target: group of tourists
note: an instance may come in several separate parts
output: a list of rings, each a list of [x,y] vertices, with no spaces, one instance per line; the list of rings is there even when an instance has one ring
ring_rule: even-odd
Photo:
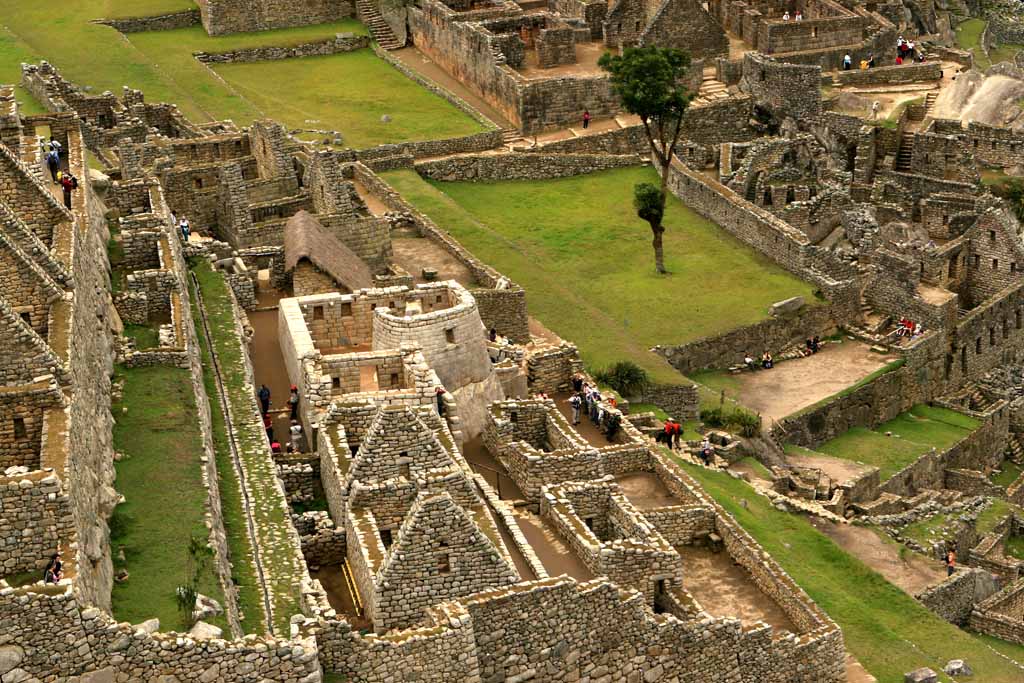
[[[803,16],[801,10],[797,10],[792,18],[796,21],[803,21]],[[782,20],[788,22],[792,17],[787,9],[782,16]]]
[[[297,385],[291,385],[288,401],[289,411],[289,442],[286,447],[287,453],[301,452],[302,440],[302,427],[298,419],[299,396]],[[274,453],[280,453],[282,449],[280,442],[275,439],[273,421],[271,414],[271,391],[265,384],[261,384],[257,392],[257,396],[260,405],[263,422],[268,440]]]
[[[51,584],[55,584],[63,579],[63,567],[60,553],[59,552],[52,555],[44,571],[44,583]]]
[[[61,143],[51,136],[50,141],[47,143],[40,139],[40,143],[44,156],[45,162],[53,183],[60,186],[62,190],[65,208],[72,209],[71,201],[73,192],[78,189],[79,184],[77,178],[72,174],[63,170],[61,161],[62,147]]]
[[[923,333],[923,326],[905,317],[898,322],[895,332],[896,336],[901,337],[916,337]]]
[[[900,65],[907,61],[911,62],[916,61],[921,62],[925,62],[925,56],[923,52],[917,52],[914,41],[906,40],[901,36],[899,36],[896,45],[896,53],[895,64]]]
[[[682,425],[677,421],[670,417],[664,422],[662,431],[655,435],[656,442],[662,443],[672,450],[678,450],[680,446],[682,431]]]
[[[744,359],[744,365],[748,370],[766,369],[770,369],[774,367],[774,360],[772,354],[767,350],[765,350],[760,359],[760,361],[755,360],[749,353],[745,354]]]
[[[621,415],[617,410],[607,411],[605,406],[615,409],[617,405],[615,397],[611,395],[604,397],[598,388],[585,380],[582,374],[576,372],[571,379],[573,392],[568,401],[572,411],[572,425],[579,425],[581,421],[581,415],[585,413],[590,421],[596,426],[603,431],[608,441],[613,441],[621,426]]]

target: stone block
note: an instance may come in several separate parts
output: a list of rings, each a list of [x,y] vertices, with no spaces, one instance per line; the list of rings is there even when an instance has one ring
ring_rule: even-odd
[[[805,300],[803,296],[798,296],[773,303],[769,309],[770,315],[775,316],[783,315],[795,312],[801,309],[805,304]]]
[[[923,667],[911,672],[905,674],[904,679],[904,683],[938,683],[938,676],[934,671],[927,667]]]

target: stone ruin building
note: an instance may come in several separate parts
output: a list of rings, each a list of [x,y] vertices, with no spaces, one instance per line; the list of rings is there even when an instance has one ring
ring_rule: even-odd
[[[51,64],[23,65],[23,84],[49,112],[22,116],[9,88],[0,88],[0,320],[8,332],[0,420],[0,561],[6,575],[39,570],[58,549],[66,559],[63,581],[0,587],[0,651],[25,680],[321,681],[326,673],[369,682],[395,680],[396,671],[422,681],[712,680],[815,683],[846,680],[842,631],[768,554],[650,436],[662,427],[653,416],[602,403],[622,427],[606,441],[570,424],[562,408],[573,374],[586,372],[573,344],[531,334],[525,290],[472,254],[389,185],[379,172],[400,167],[437,180],[543,179],[634,165],[650,154],[641,129],[622,110],[597,62],[602,53],[636,45],[686,46],[695,58],[689,85],[697,97],[684,122],[683,145],[668,174],[669,189],[687,206],[817,289],[821,303],[721,337],[654,349],[681,373],[731,366],[753,338],[780,354],[809,335],[842,330],[898,358],[897,367],[856,389],[770,426],[763,435],[772,479],[762,492],[781,506],[833,519],[904,520],[944,505],[976,513],[1000,462],[1023,454],[1024,381],[1005,368],[1019,365],[1024,335],[1024,245],[1014,211],[980,184],[981,171],[1024,167],[1024,136],[1018,128],[937,116],[950,97],[943,70],[971,67],[970,55],[936,44],[927,63],[842,72],[842,58],[887,54],[903,28],[902,3],[783,2],[532,2],[423,0],[406,8],[401,28],[374,3],[201,0],[190,18],[212,35],[312,24],[355,15],[368,23],[381,50],[408,42],[507,120],[466,138],[340,150],[301,141],[276,121],[192,123],[171,104],[149,104],[138,90],[93,95],[67,82]],[[207,522],[231,632],[181,634],[115,622],[109,611],[113,569],[107,520],[120,499],[114,485],[110,376],[115,362],[189,369],[204,413]],[[210,435],[210,401],[203,390],[204,305],[189,269],[209,261],[229,288],[230,337],[252,394],[254,324],[267,290],[277,291],[274,344],[300,399],[304,447],[293,453],[272,453],[254,397],[226,412],[245,453],[250,527],[268,633],[243,638]],[[978,420],[979,428],[947,450],[930,452],[883,482],[877,468],[845,481],[784,462],[785,444],[812,449],[854,427],[875,427],[925,401]],[[946,604],[968,605],[943,616],[991,634],[1018,639],[1023,569],[1001,554],[1006,539],[1024,532],[1013,513],[964,553],[973,570],[919,598],[937,612]],[[687,571],[705,553],[751,584],[763,611],[753,618],[724,612]],[[929,93],[895,111],[889,126],[849,112],[829,88],[888,87],[924,83]],[[67,149],[67,169],[83,182],[68,210],[48,182],[39,136],[44,129]],[[653,386],[649,400],[679,419],[698,417],[697,388]],[[520,138],[575,124],[583,109],[617,125],[601,132],[532,144]],[[727,433],[711,432],[721,467],[754,450]],[[121,334],[123,323],[157,327],[158,346],[142,350]],[[447,271],[409,257],[403,239],[443,256]],[[182,242],[174,219],[184,214],[210,237]],[[979,568],[998,574],[1006,586],[980,592]],[[106,250],[113,225],[123,254],[115,273]],[[328,509],[297,512],[288,505],[321,495]],[[896,326],[908,316],[923,326],[920,335],[898,336]],[[1008,501],[1024,505],[1024,477],[1005,490]],[[89,173],[87,151],[110,173]],[[65,635],[57,644],[40,623]]]

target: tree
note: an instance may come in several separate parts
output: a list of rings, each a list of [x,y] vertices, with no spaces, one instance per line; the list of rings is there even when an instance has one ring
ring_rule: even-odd
[[[656,269],[660,273],[665,273],[662,237],[665,229],[662,222],[667,194],[668,173],[680,137],[683,118],[693,96],[681,82],[690,67],[690,55],[678,49],[646,46],[626,49],[622,55],[604,54],[599,61],[599,66],[609,74],[612,88],[619,98],[625,110],[641,119],[653,158],[657,163],[661,178],[660,187],[638,185],[635,189],[634,203],[640,217],[650,223],[653,236],[652,244],[655,254]],[[652,195],[648,188],[654,189],[658,194]]]

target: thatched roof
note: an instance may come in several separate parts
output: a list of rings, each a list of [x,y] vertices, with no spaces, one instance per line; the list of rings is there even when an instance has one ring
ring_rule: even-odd
[[[351,250],[323,227],[316,217],[305,211],[301,210],[289,219],[284,230],[285,265],[289,273],[304,258],[342,285],[352,291],[373,286],[373,275],[366,263]]]

